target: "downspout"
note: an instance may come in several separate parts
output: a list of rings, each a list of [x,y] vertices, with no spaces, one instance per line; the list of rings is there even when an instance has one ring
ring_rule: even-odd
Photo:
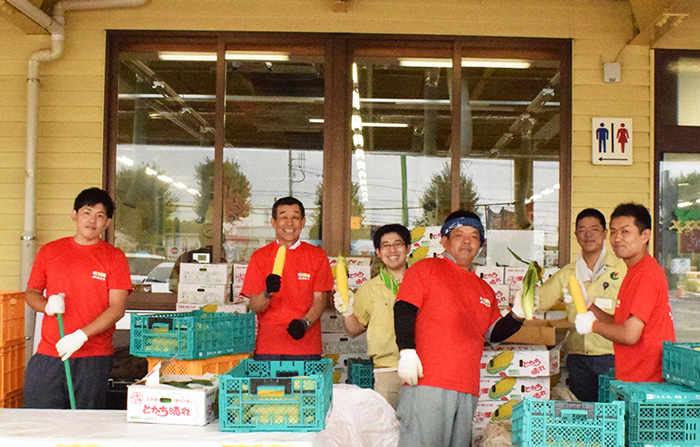
[[[20,290],[24,290],[28,281],[36,251],[36,160],[38,136],[39,92],[40,84],[40,63],[55,60],[62,55],[64,39],[64,11],[115,8],[133,8],[144,4],[149,0],[66,0],[57,2],[54,6],[52,18],[27,0],[4,0],[51,34],[51,47],[38,50],[31,54],[28,62],[27,91],[27,102],[25,192],[24,224],[20,247]],[[26,358],[31,358],[36,315],[27,305],[25,314]]]

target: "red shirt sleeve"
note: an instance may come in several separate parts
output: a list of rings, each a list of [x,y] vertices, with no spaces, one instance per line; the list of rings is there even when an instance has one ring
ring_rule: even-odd
[[[259,249],[258,251],[254,252],[250,259],[248,266],[246,270],[243,284],[240,293],[243,295],[249,296],[261,293],[265,290],[265,280],[266,276],[264,272],[261,260],[262,254]]]
[[[318,262],[317,270],[316,279],[314,283],[314,292],[325,292],[333,290],[334,281],[328,258],[325,252],[321,252]]]
[[[405,301],[419,308],[422,306],[424,298],[423,282],[422,278],[424,270],[424,263],[417,263],[407,270],[399,288],[396,299],[398,301]]]

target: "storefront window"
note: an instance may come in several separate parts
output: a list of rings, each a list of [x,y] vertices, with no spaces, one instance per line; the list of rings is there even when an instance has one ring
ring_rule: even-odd
[[[321,245],[320,229],[322,213],[324,100],[324,69],[323,56],[317,50],[296,48],[288,51],[227,51],[225,136],[223,176],[223,241],[225,257],[230,262],[246,262],[254,251],[274,239],[274,232],[270,226],[271,210],[274,200],[287,196],[294,196],[304,204],[307,222],[300,238],[315,245]]]
[[[153,292],[170,292],[167,279],[175,261],[183,252],[211,245],[212,228],[211,215],[207,216],[206,205],[211,193],[207,188],[211,181],[211,170],[206,169],[214,155],[215,60],[205,59],[206,47],[196,52],[123,52],[119,58],[118,122],[116,156],[115,191],[116,212],[114,221],[115,245],[125,251],[130,262],[133,283],[149,283]]]
[[[666,272],[669,286],[671,306],[673,311],[677,342],[690,342],[698,340],[700,333],[696,322],[700,311],[698,300],[700,296],[700,144],[700,120],[698,116],[698,98],[694,91],[700,83],[698,75],[700,64],[700,53],[688,51],[657,51],[656,60],[655,112],[657,176],[655,244],[656,258]]]

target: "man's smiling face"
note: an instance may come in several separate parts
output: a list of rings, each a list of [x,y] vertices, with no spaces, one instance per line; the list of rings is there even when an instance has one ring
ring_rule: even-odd
[[[301,232],[305,225],[306,219],[302,215],[300,207],[296,205],[280,205],[276,211],[276,218],[271,219],[271,226],[276,230],[276,237],[280,244],[288,247],[294,244],[299,239]]]

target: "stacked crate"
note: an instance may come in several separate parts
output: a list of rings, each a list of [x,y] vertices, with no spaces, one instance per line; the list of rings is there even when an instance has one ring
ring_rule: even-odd
[[[0,291],[0,407],[7,408],[21,408],[23,404],[23,380],[25,364],[24,312],[24,292]]]
[[[503,345],[484,348],[481,363],[480,391],[473,422],[473,446],[480,447],[484,444],[484,431],[490,422],[498,423],[511,421],[513,408],[518,402],[527,397],[549,400],[552,377],[559,373],[559,362],[560,356],[558,347],[549,349],[543,345]]]

